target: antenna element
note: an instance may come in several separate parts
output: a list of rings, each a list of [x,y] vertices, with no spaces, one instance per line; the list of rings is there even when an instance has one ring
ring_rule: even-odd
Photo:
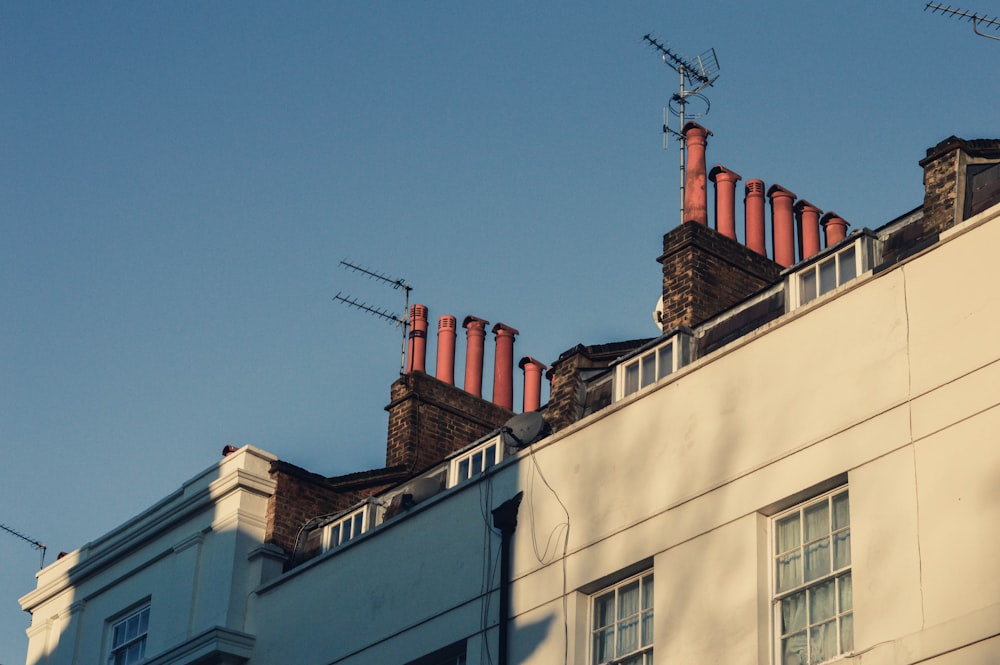
[[[404,374],[405,364],[406,342],[409,324],[407,318],[409,310],[409,299],[412,288],[409,282],[403,279],[395,279],[383,273],[371,270],[345,260],[341,260],[340,265],[346,268],[364,275],[379,282],[389,285],[396,290],[402,289],[404,293],[404,315],[400,316],[383,308],[372,306],[348,295],[338,292],[333,299],[392,323],[402,329],[402,341],[400,374]]]
[[[991,39],[1000,41],[1000,36],[986,34],[979,31],[979,25],[982,24],[994,30],[1000,30],[1000,22],[996,18],[992,18],[948,6],[944,6],[929,1],[925,7],[925,12],[928,8],[934,13],[939,12],[943,14],[966,19],[972,23],[974,31],[977,35]]]
[[[668,148],[668,136],[673,136],[680,144],[680,219],[684,222],[684,206],[686,141],[682,132],[686,121],[687,105],[696,100],[705,108],[699,113],[690,114],[690,118],[700,118],[710,111],[710,103],[707,97],[700,92],[704,89],[712,86],[719,76],[720,67],[713,47],[692,59],[686,57],[672,50],[650,34],[646,34],[641,39],[650,45],[660,56],[663,62],[676,71],[679,76],[679,91],[671,97],[664,111],[663,133],[664,137],[664,149]],[[675,131],[669,127],[668,111],[679,119],[679,131]]]
[[[44,563],[47,546],[44,544],[34,540],[3,524],[0,524],[0,529],[1,529],[22,540],[28,543],[37,550],[41,551],[40,569],[44,567]]]

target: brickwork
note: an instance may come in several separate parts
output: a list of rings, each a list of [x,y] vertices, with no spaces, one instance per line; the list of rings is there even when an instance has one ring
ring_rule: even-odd
[[[415,473],[441,461],[446,456],[498,428],[513,416],[513,412],[439,380],[423,372],[413,371],[397,380],[391,387],[391,403],[385,408],[389,413],[386,459],[387,467],[402,466]]]
[[[936,235],[954,225],[957,212],[958,178],[964,141],[953,136],[927,150],[927,156],[919,163],[924,169],[924,182],[925,192],[920,236],[910,241],[918,243],[921,239]]]
[[[667,330],[680,326],[694,327],[734,305],[756,292],[778,281],[782,269],[778,264],[735,241],[701,224],[687,222],[664,235],[664,254],[657,259],[663,266],[663,312],[661,318],[661,329]]]

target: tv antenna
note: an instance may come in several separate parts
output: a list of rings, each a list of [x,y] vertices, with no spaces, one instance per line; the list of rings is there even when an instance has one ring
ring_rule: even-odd
[[[44,563],[47,546],[44,544],[30,538],[8,526],[0,523],[0,529],[1,529],[22,540],[28,543],[35,549],[41,551],[40,569],[44,567]]]
[[[383,273],[371,270],[345,260],[341,260],[339,265],[390,286],[396,290],[404,290],[404,315],[400,316],[383,308],[369,305],[351,296],[338,292],[333,299],[349,306],[354,307],[393,324],[402,330],[401,360],[400,375],[404,374],[405,366],[406,341],[409,324],[406,317],[409,311],[409,299],[412,288],[409,282],[403,279],[395,279]]]
[[[939,12],[943,14],[966,19],[972,23],[974,31],[977,35],[991,39],[1000,41],[1000,36],[987,34],[979,31],[979,25],[981,24],[995,30],[1000,30],[1000,20],[999,20],[948,6],[944,6],[929,1],[925,7],[925,12],[928,8],[934,13]]]
[[[701,91],[713,85],[719,75],[720,68],[714,48],[707,50],[692,60],[676,52],[649,34],[642,37],[660,56],[662,61],[679,74],[679,91],[672,95],[666,107],[664,107],[663,134],[664,149],[668,148],[669,137],[674,137],[680,144],[680,215],[682,224],[684,220],[685,171],[686,155],[686,141],[682,132],[687,118],[699,118],[707,115],[710,109],[710,101]],[[679,118],[679,131],[672,130],[669,125],[669,118],[671,114]],[[687,105],[697,103],[701,110],[694,113],[688,113]]]

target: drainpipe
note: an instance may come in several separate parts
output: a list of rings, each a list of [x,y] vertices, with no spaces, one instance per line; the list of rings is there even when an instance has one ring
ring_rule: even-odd
[[[454,385],[454,369],[456,334],[456,317],[449,315],[444,315],[439,318],[437,349],[436,378],[450,385]]]
[[[523,492],[519,492],[515,496],[505,502],[492,511],[495,529],[500,530],[501,540],[501,554],[500,563],[498,641],[498,665],[508,665],[508,629],[511,583],[511,563],[510,558],[511,540],[517,525],[517,512],[523,496]]]
[[[687,155],[687,163],[685,171],[684,210],[684,222],[692,220],[707,226],[706,160],[705,155],[707,139],[711,132],[695,122],[687,122],[682,130],[685,140]]]
[[[537,411],[540,407],[541,388],[542,372],[547,369],[545,364],[529,356],[526,356],[519,361],[519,366],[524,372],[523,407],[523,413]]]
[[[492,330],[496,336],[493,396],[493,403],[509,410],[513,410],[513,354],[514,338],[520,331],[501,323],[497,323]]]
[[[426,339],[428,324],[427,320],[428,310],[426,306],[416,304],[411,307],[410,316],[409,349],[409,359],[407,369],[407,373],[414,370],[425,371]]]
[[[806,260],[820,251],[819,224],[819,217],[824,212],[805,200],[798,200],[794,207],[798,229],[800,260]]]
[[[722,166],[716,165],[709,174],[709,178],[715,183],[716,199],[715,209],[716,213],[716,231],[736,241],[735,212],[735,192],[736,182],[742,179],[740,175]]]
[[[830,211],[822,217],[821,223],[825,231],[826,247],[830,247],[843,240],[846,236],[849,223],[834,212]]]
[[[745,188],[745,239],[747,247],[753,251],[763,256],[767,256],[766,248],[764,189],[764,181],[757,179],[752,179],[747,181]]]
[[[462,325],[467,330],[467,343],[464,390],[477,397],[482,397],[482,380],[485,333],[485,327],[490,322],[470,315],[465,317]]]
[[[772,231],[773,261],[784,267],[790,267],[795,263],[794,228],[793,202],[796,197],[796,194],[776,184],[768,188],[767,195],[771,199],[772,209]]]

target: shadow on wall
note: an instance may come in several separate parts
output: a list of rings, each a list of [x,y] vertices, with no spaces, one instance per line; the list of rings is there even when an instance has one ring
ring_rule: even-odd
[[[516,625],[512,626],[509,633],[510,645],[510,664],[526,662],[548,638],[555,620],[555,616],[551,614],[541,620],[528,623],[520,626]]]

